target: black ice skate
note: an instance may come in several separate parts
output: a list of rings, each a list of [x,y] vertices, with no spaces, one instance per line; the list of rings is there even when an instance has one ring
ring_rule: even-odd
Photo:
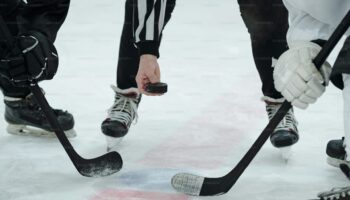
[[[317,200],[350,200],[350,187],[341,187],[337,188],[333,188],[332,190],[324,192],[318,194],[318,199],[314,199]]]
[[[290,109],[283,119],[278,125],[270,137],[270,140],[273,146],[280,149],[282,152],[282,157],[287,160],[289,159],[290,155],[290,147],[294,144],[299,140],[297,125],[298,124],[295,118],[293,110],[294,109]],[[280,108],[281,104],[277,102],[264,101],[266,102],[266,109],[269,119],[270,120],[278,110]]]
[[[40,107],[31,93],[26,98],[20,98],[4,97],[5,107],[5,119],[8,123],[7,132],[11,134],[18,135],[43,136],[50,137],[54,137],[56,136],[51,127]],[[74,120],[72,115],[66,111],[63,111],[58,109],[54,109],[57,118],[67,137],[74,137],[77,135],[73,129],[74,125]]]
[[[339,167],[346,177],[350,179],[350,161],[347,160],[347,154],[345,150],[344,140],[344,136],[342,139],[336,140],[332,140],[328,142],[326,150],[327,158],[327,163],[335,167]]]
[[[118,145],[122,138],[127,134],[131,124],[135,118],[137,120],[137,111],[138,105],[141,99],[141,96],[137,88],[132,88],[123,90],[118,88],[115,86],[111,86],[115,93],[115,101],[111,108],[108,110],[108,114],[107,118],[103,121],[101,126],[102,132],[106,135],[107,143],[107,151],[109,151],[113,148]]]
[[[335,167],[339,167],[341,163],[342,164],[346,163],[345,159],[346,157],[346,153],[344,145],[344,138],[341,139],[329,141],[327,145],[326,151],[327,157],[328,155],[327,160],[328,164],[329,164]]]

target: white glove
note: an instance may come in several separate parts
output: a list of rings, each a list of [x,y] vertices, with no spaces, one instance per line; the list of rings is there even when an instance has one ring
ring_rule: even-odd
[[[290,49],[281,55],[276,64],[273,75],[275,87],[292,105],[305,110],[309,104],[316,102],[317,98],[324,94],[325,88],[328,84],[331,71],[331,65],[327,62],[324,63],[319,72],[313,63],[313,60],[321,49],[321,47],[315,43],[304,41],[299,41],[294,43],[290,44]]]

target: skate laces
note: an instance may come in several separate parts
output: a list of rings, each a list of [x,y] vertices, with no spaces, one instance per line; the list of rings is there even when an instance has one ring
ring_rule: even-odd
[[[116,120],[123,123],[129,127],[133,120],[134,118],[136,124],[138,117],[137,110],[139,101],[139,97],[128,97],[120,93],[119,89],[115,86],[111,86],[111,87],[115,93],[115,101],[114,103],[108,111],[109,116],[112,120]]]
[[[293,109],[291,108],[286,114],[279,124],[278,125],[275,130],[291,130],[295,132],[296,133],[298,133],[297,126],[298,122],[296,120],[294,116]],[[269,118],[269,120],[271,120],[281,106],[281,104],[268,104],[267,102],[266,106],[266,110]]]

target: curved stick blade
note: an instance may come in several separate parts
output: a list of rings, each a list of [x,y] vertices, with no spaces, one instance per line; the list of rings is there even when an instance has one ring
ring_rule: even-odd
[[[171,183],[174,189],[175,189],[179,192],[194,196],[199,196],[203,185],[204,179],[204,177],[199,176],[191,174],[185,173],[179,173],[172,177]]]
[[[92,159],[80,159],[76,167],[79,173],[84,176],[89,177],[102,177],[110,175],[115,173],[119,171],[122,167],[123,163],[122,158],[119,153],[115,152],[110,152],[102,156]]]
[[[222,183],[227,183],[222,180],[226,177],[216,178],[207,178],[187,173],[180,173],[173,176],[171,183],[174,189],[175,189],[179,192],[189,195],[194,196],[218,196],[224,194],[228,192],[230,188],[229,185]]]

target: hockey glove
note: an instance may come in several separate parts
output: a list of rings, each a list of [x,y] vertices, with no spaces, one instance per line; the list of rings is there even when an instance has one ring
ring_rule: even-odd
[[[301,41],[300,42],[296,42],[290,45],[290,49],[281,55],[276,64],[273,74],[275,87],[292,105],[302,109],[307,109],[308,105],[315,102],[324,92],[325,88],[328,84],[331,71],[331,65],[327,62],[324,63],[319,72],[313,63],[313,60],[321,49],[320,45],[311,42]]]
[[[38,81],[52,79],[57,71],[58,65],[58,57],[57,52],[52,42],[48,40],[46,36],[41,33],[37,32],[30,32],[16,38],[14,43],[11,49],[7,48],[0,60],[0,75],[8,79],[17,86],[28,86],[32,80]]]

